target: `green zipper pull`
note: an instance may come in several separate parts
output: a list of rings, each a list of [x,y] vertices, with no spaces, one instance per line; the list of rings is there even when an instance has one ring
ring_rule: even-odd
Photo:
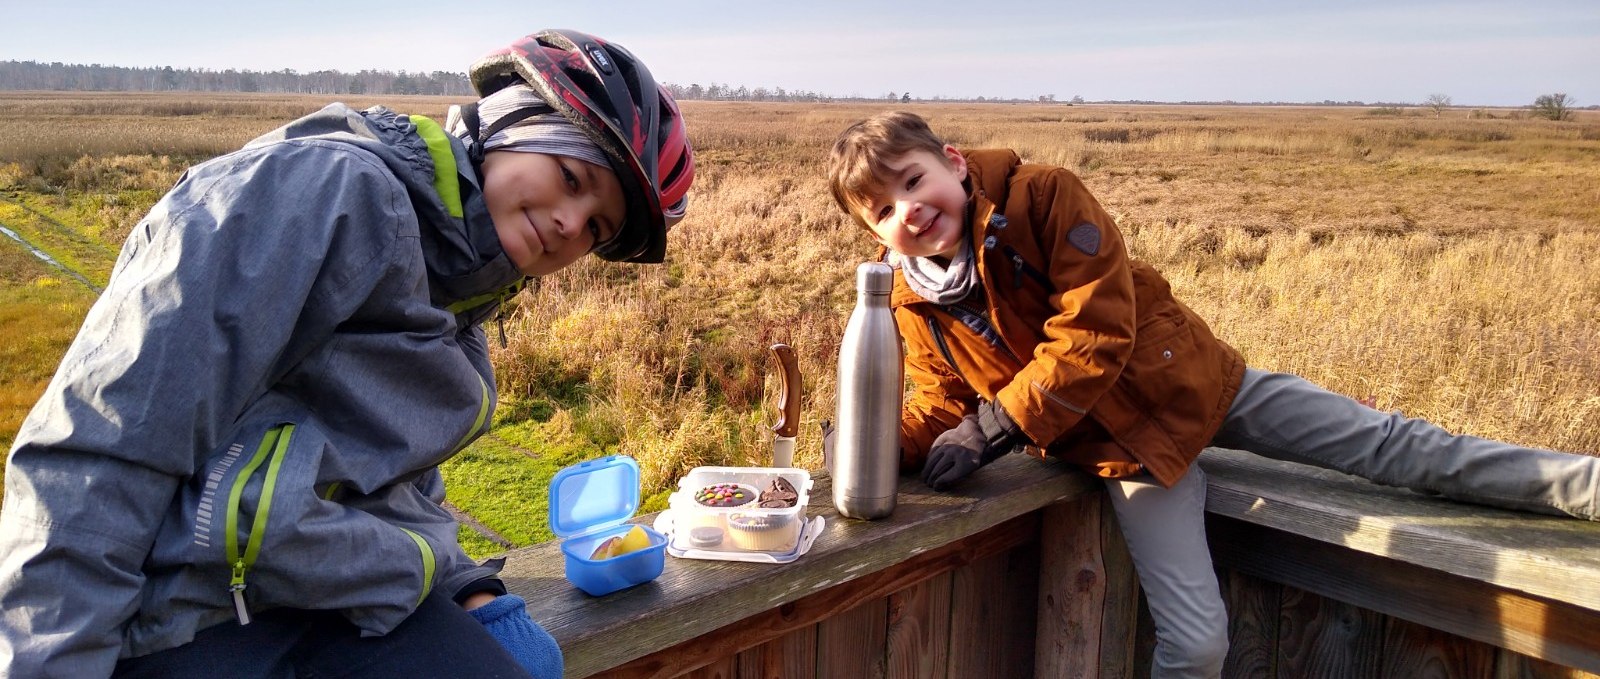
[[[246,567],[245,562],[241,559],[234,563],[229,587],[238,619],[241,626],[250,624],[251,620],[244,598],[244,592],[246,585],[244,579]]]

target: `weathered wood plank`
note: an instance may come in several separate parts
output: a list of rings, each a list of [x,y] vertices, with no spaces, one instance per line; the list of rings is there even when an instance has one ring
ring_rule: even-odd
[[[1037,583],[1037,549],[1019,549],[1014,552],[994,555],[977,561],[954,572],[951,608],[956,612],[951,621],[949,664],[949,677],[1011,677],[1024,678],[1033,676],[1033,656],[1036,633],[1034,600]]]
[[[999,637],[1001,676],[1026,679],[1034,676],[1036,650],[1038,638],[1037,625],[1037,594],[1039,583],[1040,546],[1037,541],[1031,541],[1003,554],[1005,569],[1002,576],[1002,588],[999,594],[1001,622]]]
[[[1215,563],[1220,565],[1477,641],[1592,672],[1600,668],[1600,613],[1563,602],[1548,600],[1474,580],[1223,517],[1212,516],[1207,527]]]
[[[738,658],[738,679],[789,679],[817,677],[817,627],[813,625],[798,629],[739,653]]]
[[[1039,581],[1037,604],[1038,613],[1035,676],[1042,678],[1085,678],[1099,676],[1102,629],[1107,597],[1107,583],[1101,543],[1101,503],[1099,497],[1088,497],[1075,501],[1056,504],[1044,509],[1041,523]]]
[[[849,610],[833,615],[817,624],[818,650],[818,677],[857,677],[861,679],[881,679],[887,675],[886,643],[888,611],[887,598],[879,598],[861,604]]]
[[[980,677],[1001,676],[1000,653],[997,647],[1000,642],[999,631],[1002,625],[998,602],[993,594],[1001,589],[997,580],[1004,574],[1004,562],[997,554],[975,562],[953,572],[952,609],[962,613],[952,618],[949,657],[949,677]]]
[[[1134,654],[1137,644],[1138,619],[1141,599],[1139,586],[1127,546],[1108,496],[1102,492],[1099,496],[1101,556],[1104,564],[1105,598],[1101,620],[1100,669],[1099,676],[1103,679],[1125,679],[1142,676],[1134,672]]]
[[[791,564],[758,564],[668,558],[665,571],[654,581],[600,598],[588,597],[564,580],[558,543],[548,543],[510,552],[502,575],[511,591],[528,600],[530,615],[548,629],[566,653],[569,677],[583,677],[717,630],[731,621],[753,615],[888,568],[906,559],[953,543],[1053,503],[1098,490],[1098,482],[1067,465],[1008,455],[975,475],[955,493],[933,493],[916,478],[903,477],[896,512],[889,518],[870,522],[845,519],[832,510],[828,480],[819,477],[807,514],[827,516],[828,526],[807,555]]]
[[[1600,675],[1533,658],[1501,648],[1497,653],[1495,679],[1600,679]]]
[[[1600,549],[1600,523],[1508,511],[1425,496],[1407,490],[1380,486],[1358,478],[1323,469],[1266,459],[1244,452],[1213,448],[1205,451],[1199,460],[1208,477],[1207,511],[1279,529],[1375,555],[1600,611]]]
[[[951,609],[952,575],[948,572],[889,595],[888,679],[946,679],[947,675]]]
[[[802,627],[811,626],[868,601],[885,598],[890,594],[943,573],[949,573],[977,560],[991,558],[1035,540],[1038,532],[1037,513],[1022,516],[974,536],[907,559],[893,567],[728,624],[723,627],[606,670],[604,676],[619,679],[653,679],[673,676],[775,639]]]
[[[1133,658],[1131,678],[1151,677],[1156,641],[1153,618],[1150,613],[1146,596],[1142,592],[1138,596]]]
[[[1283,592],[1276,665],[1281,679],[1348,679],[1358,677],[1376,677],[1380,666],[1383,635],[1383,617],[1371,611],[1299,590],[1287,589]]]
[[[737,679],[737,664],[735,658],[729,657],[706,666],[686,673],[679,676],[687,679]]]
[[[1492,679],[1495,668],[1495,647],[1472,641],[1434,629],[1391,617],[1386,620],[1384,655],[1380,676],[1389,679]]]
[[[1280,615],[1282,610],[1281,585],[1252,577],[1231,569],[1223,569],[1219,574],[1219,586],[1228,611],[1230,644],[1223,672],[1225,679],[1271,679],[1278,675],[1276,665]]]

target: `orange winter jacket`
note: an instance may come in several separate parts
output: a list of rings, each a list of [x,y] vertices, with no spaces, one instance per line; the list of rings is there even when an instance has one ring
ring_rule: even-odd
[[[935,438],[975,410],[980,398],[998,402],[1032,442],[1059,457],[1111,478],[1147,471],[1166,487],[1175,483],[1217,431],[1239,387],[1245,366],[1240,353],[1216,338],[1203,320],[1171,295],[1169,284],[1152,266],[1130,260],[1116,225],[1075,175],[1058,167],[1024,164],[1009,150],[968,151],[969,220],[985,302],[940,306],[910,290],[898,268],[890,301],[905,348],[905,370],[912,387],[902,413],[902,469],[920,469]]]

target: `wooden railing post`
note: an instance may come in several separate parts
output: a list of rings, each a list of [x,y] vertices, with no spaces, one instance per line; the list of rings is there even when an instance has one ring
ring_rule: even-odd
[[[1137,591],[1130,560],[1104,493],[1096,493],[1045,508],[1042,516],[1035,675],[1036,679],[1114,677],[1127,677],[1131,664],[1137,608]]]

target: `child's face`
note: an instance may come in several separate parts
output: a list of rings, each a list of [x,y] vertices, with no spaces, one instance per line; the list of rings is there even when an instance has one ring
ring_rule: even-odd
[[[903,255],[915,257],[943,256],[952,257],[959,251],[966,229],[965,223],[967,196],[963,183],[967,175],[966,159],[953,147],[947,144],[939,155],[918,149],[886,162],[890,174],[881,178],[883,188],[874,195],[863,196],[858,214],[881,244]]]
[[[485,155],[482,167],[484,198],[501,243],[513,263],[526,275],[539,276],[555,272],[590,252],[596,242],[614,235],[626,217],[626,201],[613,170],[569,157],[512,151],[493,151]]]

